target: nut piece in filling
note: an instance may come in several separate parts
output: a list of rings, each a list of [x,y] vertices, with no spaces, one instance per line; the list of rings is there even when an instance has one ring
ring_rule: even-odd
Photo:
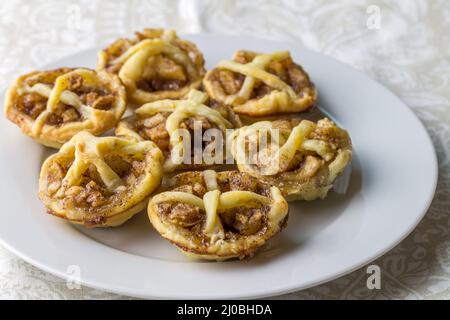
[[[245,173],[234,171],[217,172],[210,170],[201,172],[185,172],[172,177],[169,183],[169,190],[156,195],[150,201],[148,207],[148,213],[151,223],[160,234],[176,246],[184,253],[193,257],[218,261],[234,258],[249,258],[271,238],[281,231],[287,222],[288,214],[288,204],[277,187],[271,186]]]
[[[325,198],[329,190],[338,176],[351,161],[352,151],[351,141],[347,131],[338,127],[330,119],[324,118],[315,123],[307,120],[284,120],[259,122],[241,128],[235,131],[232,138],[232,153],[240,170],[279,188],[288,200],[311,200],[319,198]]]
[[[152,141],[162,150],[165,157],[164,171],[169,172],[180,170],[195,170],[208,166],[225,164],[226,160],[225,146],[227,129],[236,128],[241,126],[240,120],[229,107],[218,104],[209,106],[207,94],[196,90],[191,90],[184,100],[171,100],[167,99],[146,104],[135,110],[135,115],[120,122],[114,132],[118,136],[129,138],[139,141],[148,140]],[[212,161],[206,162],[205,155],[210,155]],[[178,156],[182,150],[182,157]]]
[[[219,62],[215,69],[208,71],[203,81],[204,88],[213,99],[227,105],[231,105],[235,113],[253,116],[265,116],[283,113],[301,112],[311,107],[316,103],[317,95],[315,87],[302,67],[293,61],[288,51],[276,52],[269,54],[262,54],[242,50],[235,53],[232,60]]]
[[[139,104],[165,99],[174,99],[181,98],[191,89],[199,88],[205,72],[203,55],[193,43],[179,38],[174,30],[152,29],[145,29],[141,32],[136,32],[136,36],[132,39],[118,39],[108,47],[99,53],[97,68],[118,75],[125,86],[131,102]]]
[[[47,208],[48,213],[78,224],[82,224],[88,227],[99,227],[118,226],[143,209],[147,203],[149,195],[159,186],[162,176],[163,155],[153,142],[147,141],[136,142],[115,137],[96,137],[85,131],[77,134],[68,142],[62,146],[59,152],[49,157],[44,163],[41,170],[39,181],[39,196]]]
[[[125,90],[117,76],[103,72],[96,72],[92,70],[81,68],[76,69],[66,68],[55,69],[55,70],[31,72],[18,78],[9,89],[6,98],[6,105],[5,112],[8,119],[18,125],[23,132],[40,143],[51,147],[58,148],[79,132],[85,130],[95,135],[99,135],[115,126],[120,119],[126,108],[126,99]]]

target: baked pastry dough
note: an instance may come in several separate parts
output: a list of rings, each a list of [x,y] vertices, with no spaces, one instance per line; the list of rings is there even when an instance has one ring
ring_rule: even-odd
[[[137,31],[135,39],[119,39],[98,54],[98,69],[118,74],[126,88],[131,102],[139,104],[165,99],[175,99],[183,97],[190,89],[200,87],[202,79],[205,73],[203,56],[196,46],[189,41],[178,38],[174,30],[152,29],[145,29],[142,33]]]
[[[8,90],[5,103],[6,107],[5,112],[8,118],[20,127],[23,132],[43,145],[58,148],[77,133],[84,130],[88,131],[95,135],[101,134],[115,126],[120,119],[126,108],[126,93],[117,76],[103,72],[97,72],[84,68],[72,69],[67,67],[48,71],[36,71],[19,77]]]
[[[324,118],[315,123],[308,120],[294,120],[262,121],[239,129],[234,132],[232,139],[232,152],[240,171],[245,172],[266,182],[279,187],[283,194],[289,200],[301,199],[308,200],[326,197],[328,191],[332,186],[336,178],[344,169],[351,159],[352,149],[350,137],[346,131],[338,127],[329,119]]]
[[[135,142],[115,137],[95,137],[88,132],[83,131],[74,136],[71,140],[62,146],[58,153],[51,156],[43,163],[39,180],[39,196],[47,208],[49,213],[77,224],[82,224],[88,227],[98,227],[117,226],[123,223],[144,208],[148,201],[148,196],[159,186],[162,176],[162,165],[163,157],[161,151],[150,141]]]
[[[172,172],[176,170],[197,170],[208,166],[225,163],[225,156],[226,130],[242,126],[239,119],[229,107],[218,105],[211,107],[206,106],[208,97],[206,93],[195,90],[191,90],[185,100],[171,100],[167,99],[145,104],[139,108],[135,110],[135,115],[120,122],[115,131],[116,135],[133,139],[137,141],[150,140],[157,144],[164,154],[166,159],[164,165],[164,172]],[[201,143],[198,154],[201,158],[196,157],[196,152],[194,142],[194,132],[196,128],[202,136],[197,138]],[[221,137],[208,138],[205,131],[213,128],[217,129]],[[209,151],[214,158],[206,162],[203,156],[203,151]],[[218,151],[221,153],[216,155],[214,151]]]
[[[283,113],[298,112],[306,110],[316,102],[317,93],[307,73],[298,65],[294,63],[288,51],[283,51],[266,54],[260,54],[249,51],[242,50],[236,52],[232,61],[222,60],[215,69],[208,71],[204,79],[203,84],[211,98],[225,104],[231,105],[236,113],[254,116],[262,116]]]
[[[203,172],[188,172],[180,174],[172,178],[172,189],[153,196],[149,203],[148,212],[151,223],[160,234],[179,248],[182,252],[194,257],[212,260],[220,260],[251,257],[255,252],[286,225],[288,214],[288,206],[279,189],[261,182],[245,173],[234,171],[218,172],[207,170]]]

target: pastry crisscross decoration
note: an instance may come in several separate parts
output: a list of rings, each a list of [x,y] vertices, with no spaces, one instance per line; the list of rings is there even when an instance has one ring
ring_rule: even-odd
[[[139,117],[148,117],[161,112],[171,112],[166,121],[165,126],[170,138],[170,145],[171,149],[170,156],[166,161],[163,168],[167,171],[173,170],[177,165],[181,164],[184,158],[184,149],[183,136],[180,130],[180,125],[184,119],[196,116],[203,116],[216,125],[223,132],[229,128],[233,128],[232,123],[226,119],[216,110],[209,107],[204,104],[208,98],[205,93],[195,90],[191,90],[185,100],[171,100],[167,99],[149,103],[142,106],[135,111]]]
[[[95,166],[101,180],[104,184],[108,191],[113,193],[123,191],[126,183],[120,177],[107,163],[103,157],[107,154],[112,154],[133,156],[146,154],[153,148],[157,148],[152,142],[140,142],[136,143],[128,140],[115,137],[96,137],[87,132],[83,131],[75,136],[60,149],[60,154],[66,154],[75,157],[70,167],[62,181],[61,185],[66,188],[79,185],[82,179],[83,174],[91,165]],[[63,192],[64,187],[59,190]]]
[[[150,57],[158,55],[164,55],[183,67],[188,79],[191,84],[186,84],[187,88],[192,87],[198,87],[204,72],[203,68],[199,69],[192,60],[187,52],[180,48],[175,42],[177,38],[175,31],[171,30],[165,30],[159,38],[147,39],[142,40],[130,47],[122,54],[118,57],[113,59],[110,63],[112,65],[121,65],[119,72],[119,77],[130,92],[131,97],[137,102],[143,103],[156,100],[161,97],[156,94],[153,98],[153,92],[145,92],[138,88],[137,82],[142,79],[146,64]],[[186,92],[186,87],[180,89],[182,93],[176,95],[167,93],[163,98],[167,98],[171,97],[176,98]],[[100,56],[100,60],[105,60],[103,51]],[[179,90],[168,90],[176,92]],[[192,83],[197,80],[198,83]]]
[[[232,139],[232,152],[238,164],[244,168],[246,172],[255,175],[274,175],[286,171],[299,150],[302,153],[313,152],[320,156],[325,162],[329,162],[330,180],[334,180],[342,169],[340,165],[343,159],[349,156],[340,149],[333,148],[330,141],[312,138],[310,136],[313,131],[318,127],[318,124],[308,120],[302,120],[298,125],[293,128],[287,137],[280,133],[280,129],[273,126],[273,123],[269,121],[258,122],[246,127],[241,128],[235,131]],[[249,141],[253,140],[257,144],[255,149],[249,148]],[[254,162],[256,157],[263,160],[264,166],[258,165],[262,162]],[[332,123],[327,119],[323,119],[324,123]],[[249,152],[255,153],[249,156]]]
[[[147,39],[143,40],[131,47],[113,63],[124,63],[124,67],[129,70],[127,74],[130,79],[136,81],[143,70],[143,66],[150,56],[160,54],[164,54],[185,67],[187,73],[190,79],[194,79],[198,76],[198,72],[195,67],[188,54],[172,43],[176,36],[175,30],[166,30],[159,39]],[[128,69],[128,65],[133,68]]]
[[[258,55],[250,62],[246,64],[242,64],[231,60],[224,60],[220,62],[217,67],[222,69],[226,69],[246,76],[242,86],[237,94],[231,95],[226,98],[225,103],[232,105],[235,103],[241,103],[249,100],[255,86],[256,80],[260,80],[269,86],[289,96],[293,101],[299,97],[292,88],[292,87],[275,75],[268,72],[264,69],[269,65],[270,62],[283,60],[289,57],[290,55],[288,51],[281,51],[268,54],[262,54]]]
[[[42,83],[37,83],[32,86],[27,85],[20,90],[24,93],[36,93],[48,99],[45,110],[41,112],[34,122],[32,128],[32,133],[35,135],[39,135],[46,121],[49,117],[56,109],[58,107],[58,103],[61,102],[76,109],[83,119],[92,121],[95,117],[94,113],[103,112],[107,112],[104,110],[96,110],[92,107],[83,103],[79,96],[75,93],[69,90],[68,90],[71,84],[71,78],[75,75],[82,77],[83,81],[83,85],[94,86],[102,85],[98,75],[94,71],[86,69],[75,69],[56,78],[53,88],[51,85]]]
[[[158,194],[151,199],[151,205],[155,205],[163,202],[180,203],[192,205],[196,206],[206,213],[206,218],[202,228],[202,233],[210,238],[210,243],[214,243],[221,240],[225,239],[225,231],[218,213],[228,209],[241,207],[254,208],[271,205],[277,202],[285,202],[278,188],[274,187],[270,187],[270,198],[250,191],[234,191],[222,192],[218,189],[217,172],[210,170],[203,171],[204,180],[208,191],[204,194],[203,199],[190,193],[177,191],[169,191]],[[268,220],[274,219],[280,213],[270,211]],[[281,220],[281,216],[284,218],[285,214],[278,217],[277,223]]]
[[[235,60],[221,60],[216,68],[208,72],[203,82],[205,88],[212,98],[233,107],[236,112],[254,116],[260,116],[281,113],[302,111],[312,106],[316,100],[317,93],[307,74],[300,66],[293,63],[289,51],[282,51],[265,54],[259,54],[247,51],[239,51],[235,53]],[[231,92],[226,92],[230,86],[236,88]],[[252,57],[250,62],[244,63],[241,56],[246,57],[244,61],[248,61]],[[236,75],[244,76],[243,80]],[[224,75],[220,70],[228,72]],[[235,73],[234,77],[227,73]],[[261,91],[261,84],[265,85]],[[272,64],[276,62],[276,68]]]

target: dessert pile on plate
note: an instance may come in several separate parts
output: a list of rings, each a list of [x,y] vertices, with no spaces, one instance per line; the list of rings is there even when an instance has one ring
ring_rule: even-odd
[[[326,117],[313,122],[301,116],[316,108],[317,92],[306,71],[291,58],[289,51],[261,53],[244,50],[237,51],[230,60],[222,60],[213,70],[205,71],[203,55],[193,43],[179,38],[173,30],[146,29],[129,39],[118,39],[99,53],[96,71],[83,67],[36,71],[20,76],[10,87],[6,96],[5,111],[7,118],[38,143],[59,150],[43,162],[39,179],[39,196],[50,214],[87,227],[117,227],[146,208],[151,222],[156,231],[186,254],[203,259],[220,260],[252,257],[257,250],[286,226],[288,218],[288,201],[325,198],[334,182],[351,160],[352,148],[349,134]]]

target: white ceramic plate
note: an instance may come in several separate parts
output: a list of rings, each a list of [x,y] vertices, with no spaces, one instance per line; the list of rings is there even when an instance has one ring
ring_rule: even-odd
[[[258,51],[291,50],[295,60],[304,66],[317,86],[321,107],[350,132],[354,145],[353,170],[348,193],[343,196],[332,193],[324,200],[291,204],[288,227],[250,261],[234,261],[219,263],[188,260],[153,230],[144,212],[119,228],[90,230],[74,226],[47,214],[36,196],[39,170],[49,151],[20,133],[19,129],[2,117],[0,129],[0,171],[1,181],[0,200],[2,204],[0,230],[1,243],[25,260],[40,268],[63,278],[69,276],[73,264],[80,267],[82,284],[130,296],[153,298],[252,298],[281,294],[309,287],[334,279],[360,267],[388,251],[410,233],[424,215],[434,194],[437,177],[437,164],[433,146],[423,126],[403,102],[379,84],[360,73],[331,59],[292,43],[282,43],[252,38],[210,35],[188,36],[198,45],[206,57],[208,69],[212,67],[221,59],[230,57],[235,50],[243,48]],[[97,49],[82,52],[44,67],[71,66],[95,67]]]

